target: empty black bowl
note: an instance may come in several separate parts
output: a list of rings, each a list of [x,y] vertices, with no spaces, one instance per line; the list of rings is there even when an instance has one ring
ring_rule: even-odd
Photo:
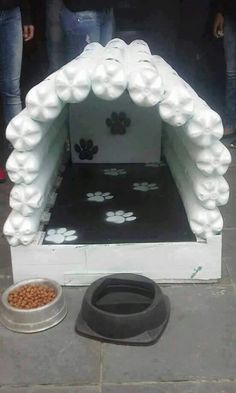
[[[160,288],[156,283],[149,279],[140,275],[130,274],[115,274],[100,279],[94,282],[87,290],[84,297],[81,309],[76,322],[76,331],[80,334],[84,336],[102,341],[120,344],[133,345],[148,345],[156,342],[163,332],[168,321],[170,312],[170,305],[168,297],[163,294]]]

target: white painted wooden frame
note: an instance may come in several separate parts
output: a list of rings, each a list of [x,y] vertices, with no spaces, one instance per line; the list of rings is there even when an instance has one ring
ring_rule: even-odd
[[[14,281],[18,281],[26,278],[47,276],[49,278],[56,280],[61,284],[70,286],[81,285],[89,285],[96,279],[104,275],[121,272],[128,272],[142,274],[158,282],[198,282],[215,281],[221,278],[221,235],[217,235],[205,242],[151,243],[126,244],[82,245],[42,245],[39,241],[26,246],[11,247],[12,264]]]

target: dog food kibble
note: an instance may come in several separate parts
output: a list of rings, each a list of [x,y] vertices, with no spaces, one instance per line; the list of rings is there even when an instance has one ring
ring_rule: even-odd
[[[18,288],[10,293],[8,297],[8,301],[10,305],[16,308],[25,309],[30,309],[40,307],[45,305],[51,302],[56,297],[56,293],[54,289],[42,284],[27,284]]]

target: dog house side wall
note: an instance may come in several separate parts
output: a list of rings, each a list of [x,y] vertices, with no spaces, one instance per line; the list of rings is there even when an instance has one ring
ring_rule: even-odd
[[[165,135],[163,139],[163,151],[182,199],[191,229],[198,238],[207,238],[221,233],[223,226],[223,220],[218,207],[228,202],[229,194],[229,187],[226,181],[222,176],[228,168],[229,159],[227,150],[221,143],[216,141],[210,148],[200,149],[187,139],[184,144],[185,138],[182,134],[181,130],[170,126],[166,126]],[[220,148],[215,155],[214,149],[216,145]]]
[[[55,120],[46,125],[42,123],[30,119],[28,113],[24,111],[11,122],[8,127],[7,133],[11,135],[9,139],[20,147],[14,149],[7,162],[7,166],[9,177],[15,184],[10,193],[10,205],[12,210],[4,226],[4,232],[7,237],[10,244],[14,246],[21,244],[28,244],[32,242],[37,232],[45,210],[52,201],[52,196],[60,165],[63,159],[64,151],[64,147],[68,132],[68,111],[66,107]],[[14,137],[19,127],[20,129],[16,138]]]

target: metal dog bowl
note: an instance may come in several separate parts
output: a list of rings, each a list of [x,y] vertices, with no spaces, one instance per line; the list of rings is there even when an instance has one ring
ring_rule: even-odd
[[[61,286],[55,281],[44,278],[37,278],[35,279],[30,279],[19,282],[9,287],[2,295],[0,302],[0,322],[7,328],[16,332],[27,333],[31,333],[43,331],[56,325],[63,320],[67,313],[67,308]],[[45,285],[54,289],[56,293],[56,297],[49,303],[41,307],[30,309],[19,309],[11,306],[8,301],[9,294],[16,289],[27,284],[40,284]]]
[[[76,323],[76,331],[80,334],[90,338],[102,341],[120,344],[133,345],[148,345],[152,344],[158,340],[166,327],[169,317],[170,311],[170,305],[168,297],[163,294],[159,286],[151,280],[143,276],[131,274],[115,274],[98,280],[93,283],[87,290],[84,297],[81,310]]]

